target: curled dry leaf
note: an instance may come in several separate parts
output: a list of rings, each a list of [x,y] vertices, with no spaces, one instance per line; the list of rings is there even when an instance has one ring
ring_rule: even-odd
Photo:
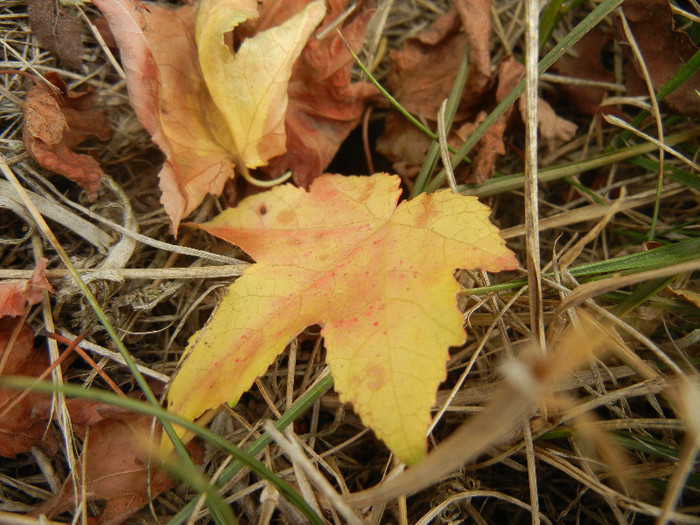
[[[395,205],[401,193],[398,177],[380,174],[365,178],[325,175],[314,180],[308,192],[288,184],[243,200],[238,207],[227,210],[201,228],[241,247],[257,261],[228,289],[228,293],[205,328],[191,338],[186,358],[168,392],[169,409],[191,420],[224,402],[235,402],[263,372],[291,339],[309,325],[325,323],[322,330],[337,391],[402,461],[415,464],[425,453],[425,438],[437,387],[444,378],[449,347],[464,343],[466,336],[456,298],[459,287],[452,274],[456,268],[477,268],[492,271],[517,268],[517,261],[488,219],[489,209],[473,198],[442,191]]]
[[[569,141],[575,136],[578,126],[572,122],[558,116],[555,112],[551,105],[541,98],[538,98],[538,110],[537,114],[538,122],[538,134],[541,140],[547,148],[551,151],[563,143]],[[518,80],[523,77],[525,73],[525,69],[523,65],[510,59],[509,66],[513,80],[519,76]],[[518,106],[521,118],[525,121],[527,99],[524,93],[518,100]],[[513,88],[517,82],[513,81]]]
[[[491,6],[492,0],[452,0],[459,14],[469,47],[469,59],[470,67],[466,89],[469,97],[471,93],[483,93],[491,79],[491,69],[489,48],[491,35]]]
[[[243,42],[233,55],[223,36],[244,20],[258,16],[255,2],[242,2],[238,0],[202,0],[197,12],[195,36],[202,73],[212,99],[219,111],[213,114],[214,130],[223,130],[218,139],[250,169],[265,165],[269,159],[284,152],[286,148],[284,120],[288,102],[287,89],[293,66],[312,32],[326,14],[323,1],[312,2],[301,12],[279,25],[261,32]]]
[[[71,150],[90,136],[94,136],[101,140],[108,140],[111,134],[111,128],[104,114],[91,108],[94,101],[90,91],[77,94],[69,91],[60,77],[50,74],[45,77],[54,83],[61,92],[59,96],[43,86],[34,85],[28,90],[23,106],[25,114],[23,130],[23,137],[26,149],[42,167],[68,178],[82,187],[91,201],[96,198],[103,172],[99,162],[89,155],[76,153]]]
[[[208,193],[219,194],[225,181],[234,176],[234,157],[218,143],[213,135],[202,106],[206,98],[206,87],[200,73],[194,40],[194,7],[186,6],[174,11],[159,5],[150,5],[148,13],[129,0],[94,0],[94,4],[100,9],[107,20],[120,50],[121,60],[126,73],[129,99],[138,119],[167,158],[159,175],[162,194],[161,201],[172,222],[173,231],[177,230],[180,219],[191,212]]]
[[[46,267],[48,260],[42,257],[38,260],[33,274],[31,278],[27,280],[7,280],[0,282],[0,317],[9,316],[18,316],[24,314],[28,306],[34,305],[42,301],[45,291],[53,292],[53,289],[46,278]]]
[[[486,181],[493,175],[495,168],[495,164],[498,156],[505,154],[506,150],[503,141],[503,137],[506,128],[507,116],[504,114],[490,127],[476,145],[474,149],[473,161],[466,182],[480,184]],[[456,134],[464,140],[484,121],[488,114],[482,111],[477,116],[475,121],[466,123],[457,130]]]

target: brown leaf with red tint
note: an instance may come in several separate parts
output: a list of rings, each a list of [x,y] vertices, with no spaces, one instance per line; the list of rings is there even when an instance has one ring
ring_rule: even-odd
[[[54,292],[46,277],[45,271],[48,260],[45,258],[40,258],[37,262],[34,272],[31,278],[27,280],[7,280],[0,282],[0,317],[9,316],[18,316],[24,314],[28,306],[39,303],[43,298],[45,291]]]
[[[82,57],[83,51],[81,28],[77,13],[64,7],[58,7],[56,0],[28,0],[28,16],[31,28],[43,46],[57,56],[64,64],[73,69],[80,70],[83,65]]]
[[[107,140],[111,133],[109,123],[103,113],[91,109],[94,99],[90,91],[79,93],[70,92],[60,78],[47,76],[62,91],[62,95],[56,95],[43,86],[34,85],[28,90],[23,106],[25,113],[23,136],[26,149],[42,167],[68,178],[82,187],[92,202],[96,197],[103,173],[98,161],[89,155],[75,153],[72,149],[90,136],[94,136],[101,140]]]
[[[322,39],[312,36],[295,64],[288,89],[289,103],[285,119],[287,153],[273,158],[262,170],[274,178],[279,176],[288,170],[292,171],[295,182],[306,187],[325,170],[350,132],[358,125],[369,98],[378,91],[368,82],[351,83],[351,71],[354,61],[335,30]],[[273,2],[269,0],[263,3],[260,20],[246,23],[253,25],[258,32],[277,25],[303,8],[309,0],[297,0],[293,2]],[[361,2],[355,9],[357,16],[346,21],[340,29],[351,48],[356,50],[362,45],[367,25],[374,11]],[[316,35],[336,20],[345,10],[349,0],[330,0],[327,13]],[[251,30],[243,25],[243,33]]]
[[[149,441],[151,425],[151,418],[132,414],[123,414],[119,419],[108,419],[100,421],[91,426],[85,438],[86,442],[80,460],[85,469],[85,483],[89,501],[106,500],[106,505],[97,522],[103,525],[117,525],[123,523],[132,515],[148,503],[149,497],[153,498],[175,485],[174,481],[161,470],[153,468],[148,472],[146,468],[148,464],[148,453],[143,445]],[[75,503],[72,478],[68,477],[59,491],[31,514],[38,515],[43,514],[51,518],[73,507]],[[195,450],[195,455],[201,459],[201,448],[193,449],[192,444],[188,449]],[[153,438],[157,444],[161,433],[159,428]]]
[[[19,454],[28,452],[32,447],[42,443],[52,449],[55,445],[49,434],[44,438],[47,422],[44,418],[33,418],[33,407],[48,396],[42,394],[30,393],[22,398],[17,390],[0,389],[0,456],[12,458]],[[34,348],[34,337],[31,329],[26,325],[22,325],[16,334],[17,322],[8,317],[0,319],[0,375],[20,375],[34,377],[39,376],[48,366],[48,359],[46,353]]]
[[[697,51],[697,47],[685,32],[674,30],[671,10],[668,0],[626,0],[623,9],[650,75],[654,90],[658,92]],[[700,89],[700,72],[697,72],[680,87],[665,97],[664,101],[677,113],[688,116],[700,116],[700,107],[696,90]],[[643,82],[641,68],[634,58],[628,46],[622,46],[628,59],[625,67],[626,85],[629,95],[649,95],[648,90]],[[627,40],[618,24],[620,38]]]

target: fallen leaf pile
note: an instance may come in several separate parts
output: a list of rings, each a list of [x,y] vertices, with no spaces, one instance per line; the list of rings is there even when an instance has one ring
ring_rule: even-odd
[[[237,172],[253,182],[248,169],[265,167],[273,158],[269,173],[276,174],[294,168],[296,180],[307,184],[322,172],[334,155],[343,139],[357,123],[370,91],[366,85],[350,85],[350,61],[341,48],[337,37],[307,42],[326,15],[324,1],[284,3],[287,9],[271,9],[281,3],[263,2],[259,10],[255,0],[202,0],[197,7],[185,6],[174,11],[155,4],[145,12],[129,0],[94,0],[106,18],[119,48],[126,73],[130,100],[138,118],[167,158],[159,175],[163,203],[175,234],[182,218],[192,212],[207,194],[220,195],[225,184]],[[226,39],[238,25],[260,16],[259,27],[233,51]],[[368,15],[349,21],[348,31],[356,41],[362,42]],[[331,16],[343,11],[347,1],[331,2]],[[303,60],[294,65],[303,51]]]
[[[398,177],[380,174],[369,177],[321,176],[312,183],[309,192],[287,184],[243,200],[238,207],[226,211],[200,228],[241,247],[258,262],[228,288],[228,293],[205,328],[191,338],[187,359],[172,382],[168,395],[169,409],[191,420],[224,402],[235,402],[295,336],[309,325],[321,324],[329,364],[341,399],[351,403],[362,419],[402,461],[411,464],[423,457],[430,412],[439,383],[444,379],[449,347],[463,344],[466,337],[456,297],[459,287],[452,274],[456,268],[482,269],[495,272],[518,267],[518,263],[488,219],[489,209],[476,199],[442,191],[395,205],[401,193]]]
[[[427,29],[413,38],[407,39],[402,49],[391,53],[391,68],[386,83],[389,90],[405,108],[428,123],[431,129],[436,129],[437,115],[440,105],[450,92],[463,51],[468,46],[469,71],[453,126],[453,132],[447,139],[454,146],[459,147],[493,108],[508,94],[524,75],[524,67],[509,57],[501,61],[496,71],[492,73],[489,46],[491,35],[490,10],[492,0],[453,0],[453,8],[439,18]],[[386,131],[377,143],[377,150],[394,163],[394,169],[409,179],[416,174],[430,145],[430,139],[416,130],[402,117],[395,114],[388,116]],[[455,175],[469,182],[481,183],[492,176],[497,157],[505,153],[503,137],[513,109],[511,107],[475,146],[472,167],[461,166]],[[540,118],[538,128],[547,146],[551,149],[572,138],[578,126],[557,116],[549,104],[539,99]],[[524,111],[515,109],[523,116]]]

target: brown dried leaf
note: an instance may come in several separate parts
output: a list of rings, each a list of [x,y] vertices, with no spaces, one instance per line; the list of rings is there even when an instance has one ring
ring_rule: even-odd
[[[112,132],[104,114],[91,109],[93,98],[91,92],[77,93],[69,92],[62,81],[52,78],[59,88],[63,88],[65,95],[58,97],[43,86],[34,85],[28,90],[23,106],[25,113],[23,137],[27,151],[37,160],[42,167],[68,178],[82,187],[92,202],[96,197],[103,172],[98,162],[89,155],[75,153],[72,149],[90,136],[95,136],[101,140],[107,140]]]
[[[548,150],[552,151],[562,144],[571,140],[575,137],[578,126],[572,122],[556,115],[555,111],[547,102],[540,98],[538,101],[538,129],[540,137],[543,141]],[[521,114],[525,114],[524,107],[524,97],[521,97],[520,104]]]
[[[469,61],[470,67],[467,79],[466,93],[482,93],[486,88],[491,77],[489,45],[491,34],[491,0],[452,0],[461,18],[469,49]]]
[[[668,0],[626,0],[624,4],[624,12],[648,70],[656,92],[667,83],[678,70],[685,63],[699,50],[685,32],[673,30],[673,20]],[[700,87],[700,72],[696,72],[693,76],[674,92],[665,97],[665,102],[677,113],[688,116],[700,116],[700,106],[696,92]],[[632,56],[628,46],[622,46],[628,58],[625,70],[627,88],[630,95],[649,95],[646,87],[641,80],[641,69]]]
[[[85,483],[89,501],[106,500],[106,506],[96,522],[102,525],[119,525],[149,502],[149,494],[153,498],[175,485],[174,481],[162,471],[154,468],[149,473],[146,468],[148,460],[144,444],[149,441],[151,422],[150,418],[132,414],[127,418],[102,420],[91,426],[86,438],[86,445],[80,459],[85,468]],[[59,491],[31,514],[36,515],[45,515],[51,518],[73,507],[75,502],[74,497],[72,478],[68,477]],[[157,444],[160,433],[160,429],[153,438]]]
[[[574,54],[564,54],[553,66],[553,70],[565,76],[593,81],[614,82],[614,75],[603,66],[601,59],[601,55],[604,49],[612,40],[612,34],[600,27],[596,27],[584,36],[573,48]],[[561,84],[558,88],[566,95],[568,99],[580,113],[589,116],[594,116],[607,92],[603,89],[565,84]],[[606,108],[605,112],[611,112],[613,108]]]
[[[508,122],[513,110],[511,105],[488,130],[475,147],[474,157],[467,182],[481,184],[492,177],[495,169],[495,164],[498,157],[506,152],[503,138]],[[498,82],[495,95],[498,104],[507,96],[523,77],[524,73],[522,66],[511,57],[507,57],[499,63],[498,76]],[[475,120],[462,126],[457,133],[464,141],[488,115],[482,110]]]
[[[561,143],[569,141],[575,136],[578,126],[572,122],[557,116],[551,105],[539,97],[538,102],[538,130],[541,141],[550,151],[558,147]],[[518,100],[518,106],[520,114],[524,121],[526,113],[526,99],[524,93]],[[522,72],[520,76],[524,76],[524,66],[518,62],[513,61],[508,65],[513,75],[519,70]]]
[[[73,69],[80,70],[83,66],[82,56],[84,51],[82,41],[81,26],[76,13],[64,7],[58,7],[56,0],[28,0],[28,16],[31,28],[43,46],[54,54],[67,66]]]
[[[503,143],[503,135],[505,131],[507,119],[507,115],[502,115],[486,132],[475,147],[475,153],[467,182],[480,184],[491,178],[495,169],[495,163],[499,155],[505,154],[505,147]],[[487,117],[487,113],[482,111],[477,116],[476,120],[465,124],[457,130],[457,134],[465,140],[478,126]]]
[[[449,94],[464,47],[467,42],[465,35],[459,32],[459,20],[456,13],[453,9],[439,18],[426,30],[414,37],[406,40],[401,50],[390,52],[390,70],[387,79],[387,86],[397,100],[410,112],[420,118],[435,120],[440,104]]]
[[[700,308],[700,293],[692,290],[686,289],[676,289],[669,286],[669,289],[672,293],[699,308]]]
[[[398,163],[405,167],[410,166],[419,166],[423,161],[432,141],[426,135],[402,116],[391,112],[386,118],[384,131],[377,141],[376,150],[394,163],[394,168],[399,174],[409,176],[403,169],[396,168]]]

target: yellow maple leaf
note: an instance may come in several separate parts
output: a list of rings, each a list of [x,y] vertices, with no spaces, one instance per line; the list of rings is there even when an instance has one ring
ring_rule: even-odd
[[[379,174],[369,177],[322,176],[314,181],[309,192],[287,184],[245,199],[237,208],[227,210],[200,228],[241,247],[257,261],[233,284],[207,325],[191,338],[186,360],[171,384],[168,395],[169,410],[191,419],[224,402],[236,401],[266,369],[292,338],[309,325],[322,323],[328,359],[340,399],[351,403],[358,414],[402,461],[410,465],[423,457],[431,409],[439,383],[444,379],[448,347],[463,344],[466,336],[456,298],[459,287],[452,274],[456,268],[481,268],[490,272],[516,268],[519,263],[488,219],[489,209],[475,198],[442,191],[395,205],[401,193],[398,177]]]
[[[284,23],[246,39],[235,54],[226,42],[225,36],[244,21],[258,16],[256,0],[202,0],[196,10],[190,5],[173,10],[157,5],[149,5],[149,11],[140,10],[131,0],[94,0],[94,4],[103,12],[118,44],[127,78],[130,102],[139,120],[167,158],[159,175],[163,204],[171,220],[172,230],[176,232],[181,219],[193,211],[208,193],[219,195],[225,182],[234,176],[234,165],[246,177],[248,168],[259,167],[275,156],[285,152],[284,116],[287,108],[287,87],[293,66],[312,32],[325,16],[324,0],[315,0]]]

